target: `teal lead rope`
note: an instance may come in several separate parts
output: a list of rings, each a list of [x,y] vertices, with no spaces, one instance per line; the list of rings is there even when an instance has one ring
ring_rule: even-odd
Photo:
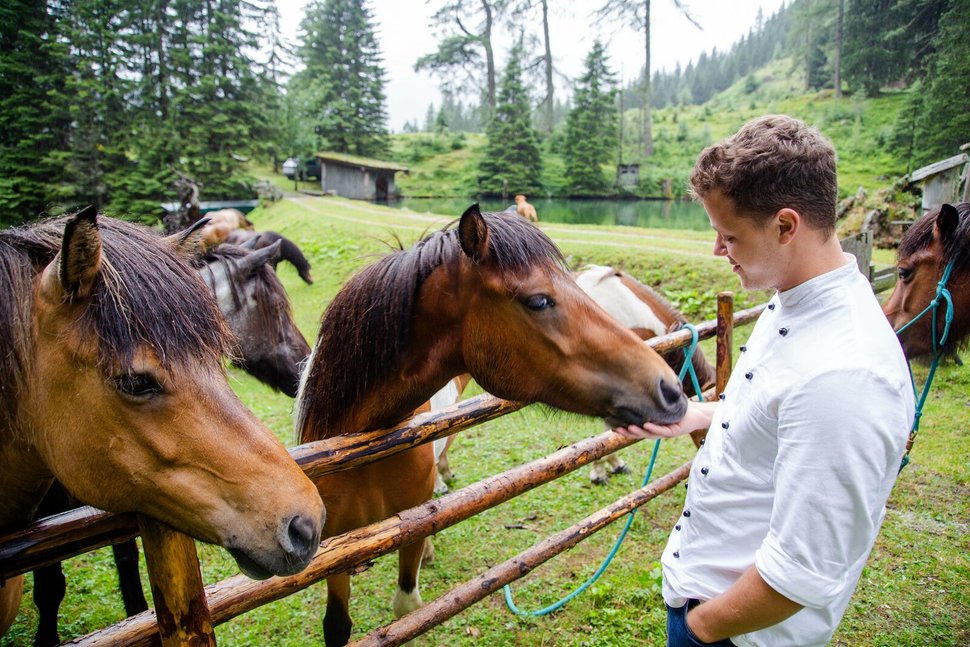
[[[609,553],[600,566],[589,579],[570,593],[555,603],[535,611],[528,611],[518,608],[514,603],[510,586],[506,584],[503,588],[506,605],[510,611],[520,616],[537,617],[547,615],[559,609],[579,595],[599,579],[608,567],[619,550],[634,520],[636,511],[630,512],[623,528]],[[698,334],[695,327],[689,323],[685,323],[681,328],[687,328],[691,333],[691,341],[690,346],[684,349],[685,361],[678,377],[681,382],[687,372],[690,376],[699,400],[703,401],[702,393],[699,382],[692,365],[692,359],[698,340]],[[645,487],[649,482],[658,452],[660,444],[659,438],[654,445],[648,467],[640,487]]]
[[[942,349],[948,337],[953,318],[953,310],[952,295],[946,286],[954,267],[955,257],[946,266],[940,280],[937,285],[935,297],[926,308],[909,322],[896,331],[897,336],[911,326],[926,314],[931,313],[932,319],[931,323],[933,354],[929,371],[921,393],[917,389],[911,366],[909,368],[910,376],[916,401],[914,421],[910,433],[906,451],[901,461],[900,472],[909,462],[909,453],[915,441],[924,407],[935,373],[942,355]],[[937,323],[941,303],[945,303],[946,309],[942,334],[937,340]]]

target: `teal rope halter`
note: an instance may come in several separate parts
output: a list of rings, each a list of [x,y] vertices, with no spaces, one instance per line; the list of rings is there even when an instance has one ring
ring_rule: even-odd
[[[636,511],[629,512],[624,526],[608,555],[591,577],[570,593],[558,601],[544,608],[534,611],[523,610],[517,607],[512,599],[511,587],[507,583],[503,588],[506,605],[510,611],[520,616],[530,616],[535,617],[547,615],[559,609],[579,595],[599,579],[608,567],[619,550],[634,520]],[[684,378],[688,372],[699,400],[703,402],[703,397],[699,382],[692,364],[692,358],[698,342],[698,334],[696,329],[691,323],[685,323],[681,328],[687,328],[691,333],[691,344],[684,349],[685,360],[678,377],[681,382]],[[659,438],[654,445],[648,467],[640,487],[645,487],[649,482],[658,452],[660,444]]]
[[[949,260],[937,284],[935,297],[926,308],[910,321],[896,331],[897,336],[911,326],[928,313],[932,313],[931,334],[933,351],[931,365],[921,393],[917,389],[911,366],[909,370],[916,403],[914,421],[910,434],[906,452],[901,462],[900,471],[909,463],[909,453],[917,435],[924,406],[949,333],[953,318],[953,309],[952,295],[946,286],[953,270],[956,258]],[[937,325],[940,307],[941,303],[945,303],[944,325],[942,333],[937,340]]]

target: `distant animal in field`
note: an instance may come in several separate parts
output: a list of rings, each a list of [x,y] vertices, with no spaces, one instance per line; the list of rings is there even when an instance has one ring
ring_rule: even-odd
[[[308,285],[313,283],[311,275],[311,265],[297,245],[289,239],[274,231],[257,231],[242,229],[235,229],[228,236],[225,242],[232,244],[249,247],[253,249],[262,249],[280,241],[281,247],[281,254],[273,263],[274,269],[279,260],[286,260],[294,266],[302,280]]]
[[[519,217],[502,213],[481,213],[475,204],[462,215],[457,225],[434,233],[407,250],[396,251],[362,270],[345,284],[327,307],[298,396],[295,426],[303,443],[343,434],[389,427],[409,417],[453,378],[467,372],[487,391],[499,397],[526,402],[538,402],[579,413],[607,418],[616,425],[681,419],[687,403],[676,375],[655,351],[593,304],[570,277],[561,253],[542,231]],[[370,464],[324,476],[316,481],[329,511],[324,533],[328,537],[377,521],[430,500],[434,485],[434,451],[430,442]],[[327,647],[346,644],[351,634],[349,574],[330,576],[323,628]],[[392,607],[398,617],[421,605],[417,576],[425,543],[423,539],[399,549],[398,587]]]
[[[227,208],[206,213],[204,217],[209,220],[201,230],[201,237],[206,247],[210,249],[225,242],[231,233],[237,229],[248,230],[254,230],[254,225],[246,217],[242,211],[234,208]]]
[[[161,239],[154,231],[127,222],[98,216],[92,207],[68,217],[0,231],[0,408],[0,532],[20,528],[30,523],[44,494],[56,478],[78,501],[114,512],[138,512],[162,521],[197,539],[227,547],[245,573],[256,578],[302,571],[315,553],[325,512],[317,491],[273,434],[241,403],[230,386],[221,361],[231,348],[231,336],[209,293],[179,251],[186,234]],[[20,604],[23,576],[15,576],[0,584],[0,635],[8,629]]]
[[[680,328],[688,320],[668,300],[627,273],[610,266],[589,265],[575,275],[577,283],[596,303],[622,324],[628,327],[644,340],[672,332]],[[625,473],[629,471],[620,457],[615,453],[593,462],[589,479],[596,484],[605,484],[611,473]],[[699,346],[692,355],[692,364],[703,391],[714,386],[716,379],[715,367],[708,362]],[[681,349],[661,354],[675,372],[679,372],[684,363],[684,355]],[[684,375],[683,388],[688,397],[697,395],[689,375]],[[707,430],[702,430],[691,434],[695,444],[699,444]]]
[[[891,295],[882,308],[897,333],[907,358],[922,359],[935,355],[957,357],[957,350],[966,347],[970,332],[970,202],[955,205],[945,204],[923,216],[906,231],[900,242],[897,255],[898,280]],[[949,273],[945,286],[951,296],[949,302],[940,296],[938,309],[926,311],[933,300],[941,294],[938,285],[949,267]],[[943,339],[948,314],[952,318],[947,337]],[[925,315],[914,321],[925,310]]]
[[[521,194],[517,194],[514,199],[516,206],[516,213],[534,223],[538,222],[538,218],[536,210],[533,205],[527,202],[527,197]]]

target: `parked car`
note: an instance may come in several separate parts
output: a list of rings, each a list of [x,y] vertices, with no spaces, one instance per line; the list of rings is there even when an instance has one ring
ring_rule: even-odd
[[[320,179],[321,175],[321,164],[319,159],[315,157],[307,158],[289,157],[283,164],[283,172],[284,176],[291,180],[296,179],[303,181],[311,179]]]
[[[299,159],[292,157],[287,159],[283,162],[282,169],[283,175],[287,178],[293,180],[298,176],[300,167]]]

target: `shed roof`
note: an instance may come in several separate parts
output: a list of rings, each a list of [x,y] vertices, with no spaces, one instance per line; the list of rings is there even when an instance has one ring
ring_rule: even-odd
[[[316,153],[316,157],[324,162],[329,162],[351,167],[356,167],[397,172],[409,172],[408,167],[396,163],[358,156],[324,151]]]
[[[961,153],[950,158],[940,161],[934,163],[916,170],[911,173],[910,178],[913,181],[918,181],[947,170],[959,165],[965,163],[970,159],[966,153]]]

